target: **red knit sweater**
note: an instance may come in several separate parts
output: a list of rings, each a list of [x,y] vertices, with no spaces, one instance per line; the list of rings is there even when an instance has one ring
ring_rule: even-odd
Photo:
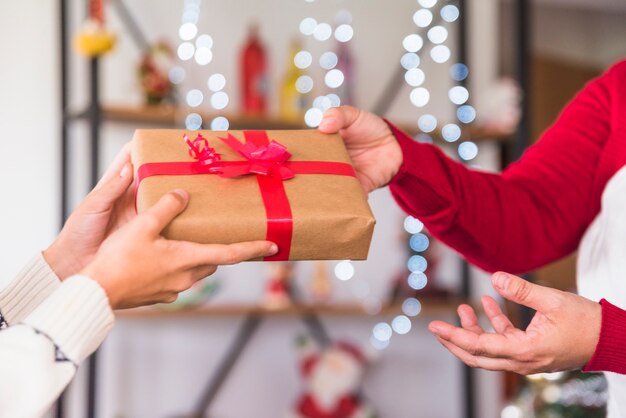
[[[488,271],[524,272],[535,269],[569,254],[577,248],[584,233],[600,210],[602,192],[607,182],[626,162],[626,61],[622,61],[585,87],[568,105],[536,144],[528,149],[520,160],[510,165],[499,175],[472,170],[446,157],[436,146],[418,143],[396,128],[392,129],[402,148],[405,163],[389,186],[393,195],[404,210],[422,221],[433,235],[461,253],[472,263]],[[626,312],[603,301],[603,315],[601,335],[595,354],[584,370],[602,370],[626,373]]]

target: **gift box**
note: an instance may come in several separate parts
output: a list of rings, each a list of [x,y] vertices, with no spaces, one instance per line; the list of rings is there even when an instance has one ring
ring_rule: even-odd
[[[187,208],[164,230],[163,235],[170,239],[223,244],[254,240],[269,240],[278,243],[279,253],[265,260],[362,260],[367,258],[375,221],[341,138],[337,135],[327,135],[315,130],[271,131],[230,131],[226,132],[170,130],[136,130],[133,141],[132,159],[136,173],[136,206],[138,213],[145,211],[169,191],[180,187],[191,195]]]

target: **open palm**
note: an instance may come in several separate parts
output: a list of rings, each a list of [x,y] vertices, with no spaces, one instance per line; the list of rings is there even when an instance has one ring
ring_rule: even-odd
[[[582,368],[592,357],[599,337],[601,317],[601,305],[577,295],[532,284],[520,278],[503,273],[495,273],[493,280],[494,288],[505,298],[532,308],[537,311],[526,330],[515,328],[509,319],[502,311],[495,300],[488,296],[482,297],[482,304],[486,315],[493,327],[493,332],[487,332],[480,325],[474,309],[467,305],[462,305],[457,309],[462,327],[457,327],[442,321],[433,321],[428,328],[448,350],[468,365],[489,370],[503,370],[526,374],[576,369]]]

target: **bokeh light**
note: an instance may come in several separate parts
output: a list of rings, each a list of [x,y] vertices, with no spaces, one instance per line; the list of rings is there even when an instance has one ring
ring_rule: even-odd
[[[466,141],[459,145],[458,152],[460,158],[466,161],[470,161],[476,157],[478,153],[478,147],[475,143],[470,141]]]
[[[430,114],[425,114],[421,116],[420,116],[418,120],[418,126],[420,130],[426,133],[428,133],[432,132],[436,129],[437,125],[437,121],[436,117]]]
[[[335,265],[334,272],[337,279],[344,281],[350,280],[355,274],[355,269],[353,265],[350,261],[341,261]]]
[[[418,52],[423,46],[423,40],[420,35],[415,34],[411,34],[407,36],[406,36],[403,41],[403,46],[406,51],[411,52]]]
[[[185,123],[186,129],[189,130],[194,131],[200,129],[202,126],[202,118],[199,114],[195,113],[192,113],[186,116]]]
[[[429,102],[430,98],[430,93],[426,88],[422,87],[417,87],[411,91],[410,99],[413,105],[417,107],[424,107]]]
[[[407,316],[403,315],[398,315],[393,319],[391,324],[393,331],[400,335],[404,335],[410,332],[412,327],[411,320]]]
[[[210,76],[207,83],[208,88],[213,92],[217,92],[222,90],[225,88],[226,84],[226,79],[224,75],[219,73],[217,73]]]
[[[418,9],[413,16],[413,20],[416,25],[421,28],[428,27],[432,23],[433,19],[433,15],[431,11],[427,9]]]

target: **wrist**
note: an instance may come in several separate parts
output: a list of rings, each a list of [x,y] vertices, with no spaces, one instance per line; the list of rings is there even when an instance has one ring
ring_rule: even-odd
[[[111,282],[106,279],[107,275],[103,273],[92,263],[82,269],[78,274],[89,278],[98,284],[104,291],[106,295],[110,305],[113,310],[118,309],[119,305],[119,298],[117,290],[115,286]]]
[[[66,249],[61,239],[58,238],[42,253],[45,261],[59,278],[62,281],[78,272],[80,268],[71,255],[72,252]]]

